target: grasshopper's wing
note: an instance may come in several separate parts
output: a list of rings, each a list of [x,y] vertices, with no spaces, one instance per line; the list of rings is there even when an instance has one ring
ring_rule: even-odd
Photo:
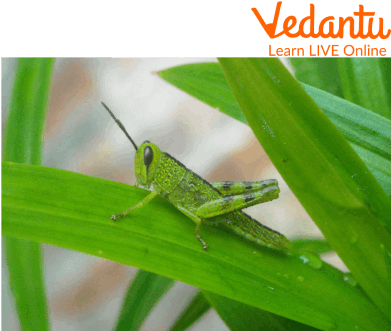
[[[238,195],[248,193],[256,192],[261,190],[267,187],[276,186],[278,189],[278,184],[277,180],[273,179],[267,179],[269,180],[257,181],[250,182],[248,181],[225,181],[215,182],[209,183],[217,190],[224,195]]]
[[[244,194],[238,195],[228,195],[216,200],[210,201],[205,203],[196,210],[196,214],[202,218],[209,218],[220,215],[239,210],[258,204],[272,200],[278,198],[279,191],[278,186],[274,185],[272,186],[268,186],[256,192],[252,192]]]

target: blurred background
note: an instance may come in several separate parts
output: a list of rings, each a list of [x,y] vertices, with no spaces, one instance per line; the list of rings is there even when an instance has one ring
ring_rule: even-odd
[[[99,102],[104,101],[122,122],[137,144],[150,140],[208,181],[278,179],[281,191],[280,198],[269,203],[249,208],[245,211],[262,223],[284,234],[289,238],[301,236],[322,237],[320,232],[289,189],[255,138],[250,128],[193,98],[162,80],[155,72],[177,65],[199,62],[217,62],[216,58],[195,58],[89,59],[65,58],[56,60],[54,71],[44,144],[44,165],[134,185],[133,160],[135,152],[131,144]],[[42,245],[44,256],[44,269],[52,330],[111,330],[115,324],[124,294],[137,269],[92,256],[48,245]],[[196,291],[192,286],[178,282],[155,308],[143,326],[141,330],[167,330]],[[2,330],[19,330],[12,297],[9,287],[7,267],[3,255],[2,260]],[[17,60],[2,58],[2,126],[4,130]],[[189,330],[229,330],[213,311],[209,312]],[[346,272],[346,267],[333,253],[321,258]]]

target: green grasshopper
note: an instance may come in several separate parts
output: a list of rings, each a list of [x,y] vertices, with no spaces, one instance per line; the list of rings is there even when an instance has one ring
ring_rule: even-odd
[[[122,123],[118,120],[106,105],[102,101],[102,104],[136,149],[135,162],[135,173],[137,181],[136,186],[140,185],[148,189],[153,185],[151,193],[138,203],[125,211],[111,216],[112,221],[123,217],[132,211],[144,206],[159,194],[164,197],[196,224],[195,231],[196,238],[202,243],[203,249],[207,250],[208,246],[199,234],[201,224],[225,227],[250,240],[261,245],[279,249],[287,249],[292,245],[285,236],[259,223],[241,210],[251,206],[278,198],[279,190],[277,180],[272,179],[253,182],[237,181],[239,182],[226,181],[210,183],[196,174],[170,155],[160,150],[158,146],[148,141],[143,142],[140,146],[137,146],[126,130]]]

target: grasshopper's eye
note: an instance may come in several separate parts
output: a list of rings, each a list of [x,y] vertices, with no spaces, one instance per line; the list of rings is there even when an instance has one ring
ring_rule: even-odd
[[[150,146],[146,146],[144,150],[144,164],[147,166],[149,166],[151,163],[153,159],[153,151],[151,147]]]

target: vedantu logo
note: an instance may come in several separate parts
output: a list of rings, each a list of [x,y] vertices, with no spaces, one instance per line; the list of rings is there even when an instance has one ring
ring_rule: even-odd
[[[283,20],[281,31],[277,31],[283,1],[277,1],[275,9],[272,23],[266,23],[264,19],[256,7],[250,9],[270,39],[275,39],[285,35],[286,37],[291,38],[331,39],[340,40],[348,38],[351,40],[364,39],[362,40],[375,39],[385,40],[390,38],[391,34],[391,28],[384,32],[384,17],[377,17],[378,29],[375,34],[373,30],[375,17],[375,12],[365,12],[363,4],[358,4],[358,10],[353,12],[353,16],[339,16],[337,20],[334,16],[326,16],[321,19],[316,30],[315,11],[315,5],[309,2],[310,14],[302,18],[299,22],[295,15],[289,15]],[[339,51],[340,44],[329,44],[327,48],[320,44],[316,45],[315,51],[312,44],[309,45],[309,53],[305,55],[304,48],[277,48],[274,52],[272,45],[269,43],[269,56],[290,56],[294,55],[305,56],[303,55],[318,56],[322,55],[340,56]],[[346,44],[343,48],[343,55],[348,56],[386,56],[387,49],[370,47],[370,44],[364,44],[362,48],[358,48],[350,44]],[[347,25],[349,32],[345,38],[345,28]],[[365,19],[368,19],[367,24],[367,28],[365,32]],[[297,31],[293,32],[291,31],[297,27]],[[335,26],[338,20],[338,27]]]

